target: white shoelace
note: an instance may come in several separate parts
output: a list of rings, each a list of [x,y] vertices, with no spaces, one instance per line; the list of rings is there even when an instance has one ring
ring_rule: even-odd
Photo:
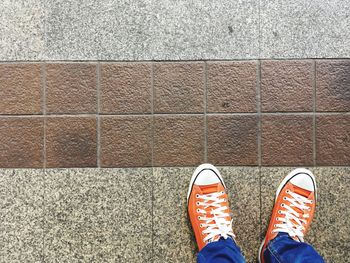
[[[272,232],[276,233],[277,232],[281,232],[288,233],[292,238],[296,237],[302,242],[304,242],[303,236],[304,236],[303,230],[305,230],[304,226],[308,221],[304,218],[309,218],[309,214],[305,212],[310,210],[310,207],[305,204],[312,204],[313,201],[303,196],[293,192],[287,190],[287,194],[291,197],[284,197],[284,200],[290,202],[290,205],[286,205],[285,203],[282,203],[283,210],[279,210],[279,214],[284,214],[286,217],[278,217],[277,220],[283,223],[276,224]],[[297,208],[304,212],[301,214],[292,208]]]
[[[228,238],[229,236],[233,238],[235,237],[233,233],[232,226],[232,221],[233,220],[229,221],[225,218],[231,215],[225,211],[229,208],[220,204],[226,201],[224,198],[220,198],[225,192],[216,192],[216,193],[197,195],[196,198],[203,201],[199,201],[196,203],[198,208],[202,205],[203,209],[197,208],[197,212],[204,215],[197,218],[204,223],[199,224],[203,229],[204,227],[203,234],[207,234],[203,242],[210,242],[218,240],[221,237]],[[209,209],[207,208],[211,208],[210,212],[208,212],[204,209]],[[210,213],[211,217],[206,217],[207,213]]]

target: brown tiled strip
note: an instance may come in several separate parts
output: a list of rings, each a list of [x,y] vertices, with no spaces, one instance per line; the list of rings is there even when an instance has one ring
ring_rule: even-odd
[[[255,61],[244,61],[150,62],[128,62],[0,63],[0,167],[18,168],[23,167],[35,168],[50,167],[92,167],[181,166],[196,165],[205,161],[220,165],[278,166],[285,165],[303,166],[322,165],[350,165],[350,60],[269,60]]]

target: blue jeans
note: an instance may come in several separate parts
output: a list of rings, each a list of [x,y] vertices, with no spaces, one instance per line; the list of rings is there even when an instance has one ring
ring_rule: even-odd
[[[266,263],[323,263],[324,261],[311,245],[302,242],[298,242],[289,237],[289,235],[281,232],[274,240],[270,241],[264,253],[264,258]],[[198,254],[197,261],[199,263],[243,263],[245,260],[241,253],[240,249],[233,240],[229,238],[225,240],[222,237],[219,241],[210,243],[203,248]]]

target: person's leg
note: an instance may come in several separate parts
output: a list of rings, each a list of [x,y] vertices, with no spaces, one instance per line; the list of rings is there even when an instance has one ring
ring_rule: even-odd
[[[232,228],[232,221],[225,184],[218,170],[213,165],[207,164],[202,164],[197,168],[192,176],[187,197],[188,203],[188,212],[199,250],[197,261],[199,263],[241,263],[245,262],[239,248],[234,241],[234,236]]]
[[[324,261],[311,245],[305,243],[303,238],[311,223],[314,213],[316,205],[316,182],[312,172],[306,169],[300,168],[292,171],[282,182],[278,188],[276,195],[275,203],[270,221],[265,238],[260,248],[259,255],[259,262],[264,263],[320,263]]]

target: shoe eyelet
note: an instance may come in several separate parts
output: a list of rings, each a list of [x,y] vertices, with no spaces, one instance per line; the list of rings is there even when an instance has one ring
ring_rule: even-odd
[[[199,202],[196,202],[196,205],[199,206]]]
[[[313,200],[309,200],[311,201],[310,204],[313,204]]]
[[[282,197],[284,198],[282,199],[286,201],[288,199],[286,197]]]
[[[285,204],[283,203],[282,202],[281,207],[285,207]]]
[[[278,210],[278,214],[281,214],[283,212],[280,210]]]
[[[199,194],[196,194],[196,198],[199,198]]]
[[[286,193],[289,194],[290,192],[290,190],[286,190]]]
[[[203,228],[203,224],[200,224],[200,228]]]
[[[199,209],[196,210],[198,214],[200,211]]]
[[[198,216],[198,220],[201,220],[201,216]]]

